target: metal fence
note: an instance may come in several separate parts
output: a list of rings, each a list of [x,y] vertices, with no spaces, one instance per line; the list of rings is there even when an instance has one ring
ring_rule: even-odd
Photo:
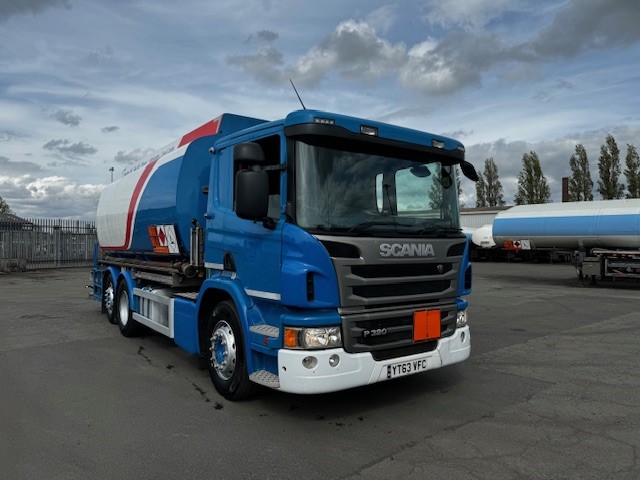
[[[0,270],[15,270],[85,266],[91,265],[94,246],[97,240],[95,223],[91,221],[56,219],[24,219],[14,216],[10,218],[0,219]]]

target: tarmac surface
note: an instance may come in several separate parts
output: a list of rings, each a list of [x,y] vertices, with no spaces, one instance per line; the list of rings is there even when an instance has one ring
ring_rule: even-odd
[[[571,266],[563,264],[474,263],[474,291],[469,298],[472,341],[472,357],[462,364],[349,391],[325,395],[301,396],[266,390],[250,400],[230,403],[216,393],[206,371],[197,370],[197,361],[158,334],[127,340],[100,312],[100,304],[88,298],[89,269],[47,270],[0,276],[0,479],[156,479],[160,478],[317,479],[640,479],[640,285],[580,287]]]

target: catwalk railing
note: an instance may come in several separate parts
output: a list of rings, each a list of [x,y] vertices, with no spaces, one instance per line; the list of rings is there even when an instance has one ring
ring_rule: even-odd
[[[0,267],[4,266],[4,270],[16,270],[84,266],[91,265],[93,255],[94,245],[97,241],[95,223],[91,221],[56,219],[24,219],[13,216],[10,218],[0,219]]]

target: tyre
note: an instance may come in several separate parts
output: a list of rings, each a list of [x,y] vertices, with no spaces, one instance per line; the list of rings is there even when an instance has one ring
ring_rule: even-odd
[[[103,282],[102,305],[102,310],[107,316],[108,321],[112,324],[116,324],[117,322],[115,315],[115,297],[116,293],[115,285],[111,273],[107,272]]]
[[[213,311],[208,322],[205,353],[208,357],[208,368],[212,382],[219,393],[228,400],[237,400],[245,398],[254,392],[256,385],[249,380],[246,365],[246,360],[242,330],[238,314],[233,303],[228,300],[217,305]]]
[[[121,334],[126,337],[133,337],[139,335],[143,326],[132,318],[132,312],[130,302],[129,294],[126,281],[122,278],[118,283],[116,292],[115,315]]]

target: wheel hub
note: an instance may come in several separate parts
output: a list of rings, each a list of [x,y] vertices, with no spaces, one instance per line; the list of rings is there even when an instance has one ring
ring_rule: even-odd
[[[119,306],[118,304],[120,321],[124,327],[127,325],[129,318],[129,301],[128,294],[126,290],[122,290],[120,297]]]
[[[236,343],[234,334],[230,325],[225,321],[219,321],[211,337],[211,345],[210,349],[211,353],[211,364],[219,377],[225,380],[229,380],[232,376],[234,372],[236,364]]]
[[[114,304],[114,289],[112,284],[110,284],[108,288],[105,290],[104,295],[104,304],[107,311],[110,316],[113,312]]]

